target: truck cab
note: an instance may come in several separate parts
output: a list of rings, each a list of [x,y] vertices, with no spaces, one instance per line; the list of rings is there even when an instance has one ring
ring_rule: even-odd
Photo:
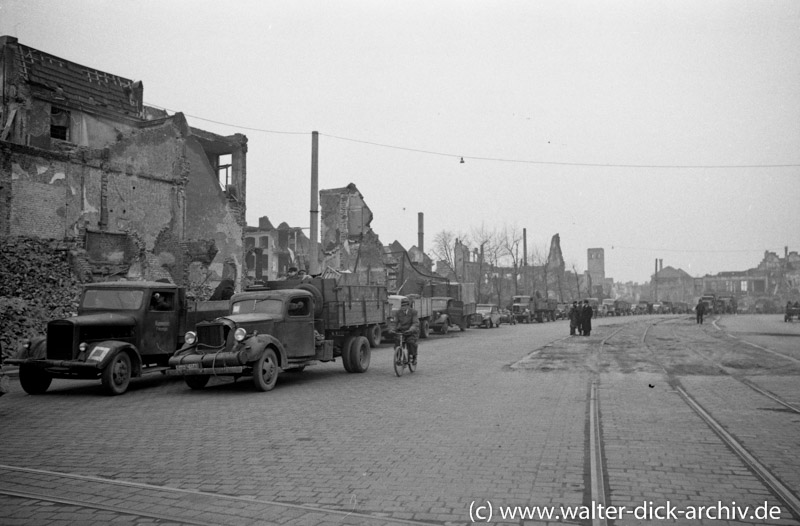
[[[46,335],[23,341],[16,358],[7,361],[20,366],[20,382],[24,390],[30,394],[40,394],[47,390],[53,378],[82,379],[100,378],[108,394],[116,395],[124,393],[127,389],[131,378],[140,376],[147,371],[165,371],[170,356],[183,344],[182,335],[188,322],[193,324],[198,318],[213,317],[227,312],[228,301],[210,302],[206,305],[187,300],[184,289],[168,283],[141,281],[119,281],[91,284],[84,287],[80,297],[77,317],[49,321]]]

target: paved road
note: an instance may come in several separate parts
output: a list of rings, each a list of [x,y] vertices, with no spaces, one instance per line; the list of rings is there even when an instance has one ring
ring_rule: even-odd
[[[0,400],[0,524],[287,524],[291,525],[468,524],[491,513],[491,524],[590,524],[592,518],[565,518],[557,507],[552,518],[503,518],[504,506],[589,506],[598,495],[608,505],[629,508],[611,522],[617,524],[664,523],[635,517],[634,508],[646,502],[683,508],[749,506],[745,519],[666,521],[675,524],[799,524],[789,508],[676,393],[679,385],[714,414],[797,495],[800,462],[796,457],[799,417],[747,387],[708,361],[718,359],[742,366],[781,398],[798,400],[800,365],[726,337],[722,332],[756,332],[766,320],[755,319],[751,328],[723,319],[698,329],[688,317],[645,316],[596,320],[592,337],[567,337],[566,322],[474,329],[422,341],[419,371],[397,379],[392,370],[389,345],[375,350],[367,374],[347,374],[339,363],[309,367],[303,373],[282,375],[274,392],[257,393],[246,380],[213,379],[206,391],[190,391],[181,380],[154,377],[134,382],[129,392],[119,397],[105,397],[98,382],[55,381],[46,395],[28,396],[14,383],[15,391]],[[756,344],[788,353],[782,342],[800,335],[800,323]],[[591,452],[593,408],[599,423],[598,461]],[[763,503],[780,518],[761,520],[752,513]],[[597,466],[605,488],[596,493],[592,466]],[[763,356],[769,356],[769,366],[757,370]]]

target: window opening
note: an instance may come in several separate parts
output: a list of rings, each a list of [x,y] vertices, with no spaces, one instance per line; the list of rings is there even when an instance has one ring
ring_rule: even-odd
[[[70,115],[68,111],[55,107],[51,107],[50,137],[56,139],[68,141],[69,139],[69,135]]]
[[[231,182],[232,156],[231,154],[219,155],[217,161],[217,170],[219,183],[222,189],[226,191]]]

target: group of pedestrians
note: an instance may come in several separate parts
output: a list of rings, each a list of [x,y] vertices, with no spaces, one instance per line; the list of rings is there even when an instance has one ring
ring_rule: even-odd
[[[573,301],[568,314],[570,322],[570,335],[576,335],[576,330],[579,335],[589,336],[591,332],[592,328],[591,322],[594,312],[588,300],[584,300],[582,305],[577,301]]]

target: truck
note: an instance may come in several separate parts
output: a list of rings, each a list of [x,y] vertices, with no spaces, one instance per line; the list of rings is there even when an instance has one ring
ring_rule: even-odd
[[[628,301],[619,299],[614,301],[614,314],[618,316],[626,316],[632,314],[631,305]]]
[[[547,321],[555,321],[558,304],[557,299],[544,299],[526,295],[518,295],[512,297],[512,312],[517,322],[527,323],[531,323],[534,319],[540,323]]]
[[[465,330],[475,323],[473,319],[476,314],[476,290],[475,283],[439,282],[437,283],[429,283],[423,286],[421,296],[430,299],[432,312],[429,327],[433,331],[445,334],[457,326],[461,332]]]
[[[181,376],[190,389],[203,389],[212,376],[251,377],[256,390],[265,392],[274,389],[280,372],[289,371],[300,372],[310,365],[341,359],[346,373],[363,373],[368,370],[371,356],[371,340],[380,343],[382,327],[386,324],[390,306],[386,289],[383,285],[343,285],[335,278],[317,278],[300,283],[291,281],[270,281],[233,295],[230,300],[230,309],[227,314],[214,320],[201,322],[185,335],[185,344],[169,360],[168,375]]]
[[[613,316],[617,315],[616,310],[615,299],[603,299],[600,308],[600,316]]]
[[[457,326],[461,332],[473,325],[473,318],[475,315],[476,304],[472,304],[470,309],[465,306],[464,302],[453,298],[444,296],[446,297],[436,297],[430,298],[432,313],[430,324],[430,329],[441,334],[446,334]]]
[[[54,378],[73,379],[100,379],[104,390],[111,395],[121,395],[127,391],[131,378],[140,377],[148,373],[164,373],[168,368],[168,362],[177,349],[183,347],[185,330],[203,320],[215,318],[228,312],[228,300],[199,302],[187,297],[185,289],[169,283],[145,281],[115,281],[87,284],[81,291],[77,316],[48,321],[46,336],[39,336],[23,341],[15,358],[7,359],[6,363],[19,366],[19,381],[25,392],[34,395],[46,392]]]

